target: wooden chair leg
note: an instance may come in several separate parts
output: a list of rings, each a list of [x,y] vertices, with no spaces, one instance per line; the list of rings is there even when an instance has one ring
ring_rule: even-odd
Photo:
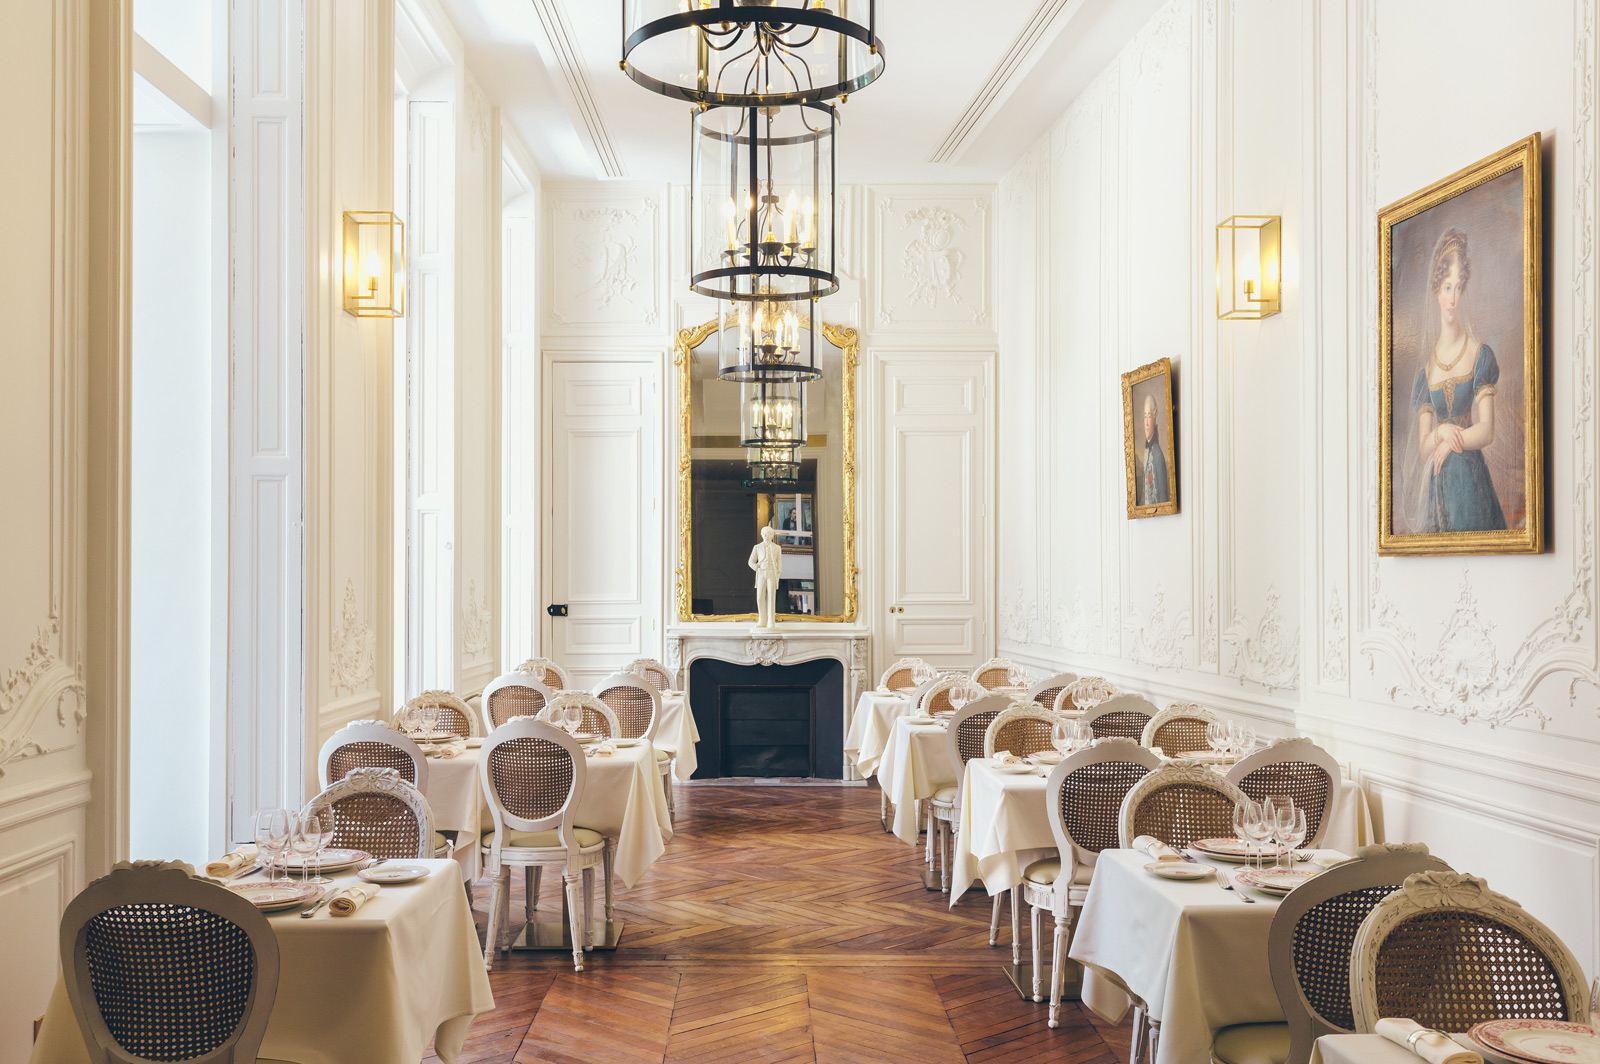
[[[581,901],[578,884],[581,873],[568,867],[563,872],[564,889],[575,971],[583,972],[584,930],[581,924],[582,917],[580,910]]]
[[[1018,896],[1015,889],[1005,891],[1011,912],[1013,966],[1020,965],[1021,961],[1021,924],[1018,903]]]
[[[614,885],[613,881],[614,873],[615,845],[614,839],[606,838],[604,845],[603,856],[604,878],[604,915],[607,926],[613,920]],[[606,932],[609,936],[609,925]]]
[[[492,970],[493,962],[498,945],[498,935],[501,919],[501,905],[502,893],[505,889],[504,881],[507,874],[503,869],[493,874],[492,883],[491,903],[488,916],[484,948],[485,964],[486,970]]]
[[[998,938],[1001,909],[1003,898],[1003,894],[995,894],[992,899],[992,907],[989,937],[989,944],[992,948],[998,944]]]
[[[1055,919],[1052,949],[1050,992],[1047,1024],[1051,1028],[1059,1028],[1059,1017],[1060,1001],[1064,984],[1064,968],[1067,937],[1067,921],[1065,915],[1057,915]]]
[[[1043,1002],[1042,962],[1041,907],[1030,904],[1030,923],[1032,962],[1032,1001]]]

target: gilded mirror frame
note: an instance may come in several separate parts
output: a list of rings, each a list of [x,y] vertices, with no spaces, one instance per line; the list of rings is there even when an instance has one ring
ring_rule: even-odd
[[[857,516],[856,512],[857,460],[856,387],[860,342],[857,329],[823,322],[821,336],[840,351],[843,379],[841,383],[843,611],[832,615],[777,613],[776,620],[793,622],[854,623],[858,615]],[[675,346],[675,363],[679,370],[678,525],[678,557],[675,593],[677,618],[682,622],[755,621],[757,613],[721,614],[696,614],[692,612],[693,505],[692,467],[693,352],[717,330],[719,323],[716,319],[678,331]],[[802,317],[802,327],[810,329],[811,321]]]

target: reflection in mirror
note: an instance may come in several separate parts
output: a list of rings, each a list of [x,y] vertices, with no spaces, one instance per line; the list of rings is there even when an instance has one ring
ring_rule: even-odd
[[[747,561],[762,527],[773,527],[784,554],[777,606],[779,616],[791,619],[845,620],[855,618],[854,543],[853,475],[854,426],[846,427],[844,418],[854,412],[855,331],[826,325],[815,346],[822,379],[804,385],[802,446],[792,457],[788,449],[746,447],[753,422],[773,413],[772,395],[758,395],[759,387],[719,379],[718,335],[709,327],[685,331],[680,340],[685,425],[683,442],[688,455],[679,505],[685,508],[685,555],[680,573],[679,607],[686,619],[736,619],[755,615],[754,576]],[[786,401],[800,385],[784,387]],[[693,349],[685,345],[703,337]]]

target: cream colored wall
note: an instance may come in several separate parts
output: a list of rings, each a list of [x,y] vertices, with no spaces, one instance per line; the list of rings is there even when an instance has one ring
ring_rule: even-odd
[[[0,222],[6,235],[7,278],[0,285],[0,313],[6,322],[6,356],[0,364],[0,484],[4,482],[9,510],[0,537],[0,809],[0,952],[10,968],[0,1000],[0,1059],[21,1059],[55,979],[59,916],[73,893],[126,847],[125,818],[115,790],[121,771],[126,691],[125,640],[113,618],[126,609],[123,479],[128,407],[116,389],[127,368],[127,222],[129,29],[125,4],[52,1],[8,6],[0,39],[0,112],[9,142],[0,160]]]
[[[1176,0],[1163,7],[1006,178],[999,193],[1001,651],[1041,667],[1100,672],[1166,700],[1195,700],[1248,716],[1269,733],[1307,732],[1331,747],[1364,782],[1389,839],[1424,839],[1456,866],[1481,874],[1551,923],[1592,971],[1600,962],[1600,727],[1595,616],[1594,29],[1594,0],[1511,7],[1482,0],[1450,8],[1347,0],[1284,4],[1266,0]],[[1550,551],[1539,557],[1376,558],[1376,210],[1537,129],[1546,139]],[[1178,379],[1180,514],[1136,521],[1125,519],[1119,373],[1166,355]],[[1217,322],[1214,308],[1213,225],[1234,212],[1283,215],[1285,311],[1263,322]]]

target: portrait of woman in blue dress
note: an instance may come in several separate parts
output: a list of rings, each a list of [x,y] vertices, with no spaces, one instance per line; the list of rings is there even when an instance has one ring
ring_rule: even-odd
[[[1425,361],[1417,372],[1411,394],[1420,472],[1417,503],[1418,531],[1429,533],[1500,530],[1508,526],[1483,452],[1496,438],[1495,398],[1500,369],[1493,349],[1478,338],[1467,317],[1465,303],[1471,272],[1468,238],[1462,229],[1451,227],[1435,243],[1428,275],[1429,294],[1437,305],[1438,337],[1419,353]]]

